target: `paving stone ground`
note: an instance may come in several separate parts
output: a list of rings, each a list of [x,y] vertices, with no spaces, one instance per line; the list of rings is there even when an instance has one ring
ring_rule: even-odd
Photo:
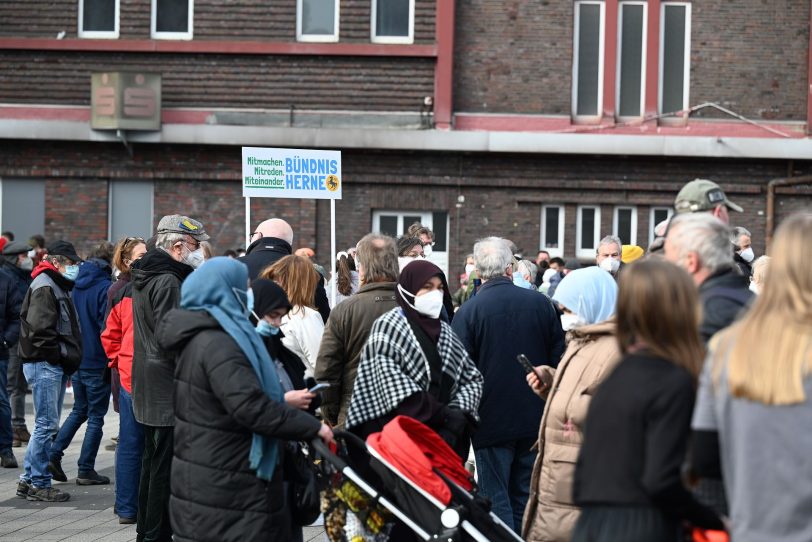
[[[111,442],[110,438],[118,433],[118,415],[113,411],[112,404],[105,419],[104,435],[96,463],[96,471],[111,478],[111,484],[103,486],[79,486],[75,484],[78,458],[84,433],[84,424],[65,453],[62,464],[69,480],[65,483],[54,482],[54,486],[70,493],[71,499],[64,503],[31,502],[16,497],[16,487],[22,468],[25,447],[12,449],[21,468],[15,469],[0,469],[0,542],[49,541],[84,542],[100,541],[109,542],[127,542],[136,540],[135,525],[119,525],[117,516],[113,515],[114,495],[114,451],[105,449]],[[325,540],[322,527],[305,527],[304,540],[308,542]],[[29,430],[33,430],[33,404],[29,393],[26,400],[26,417]],[[70,394],[66,394],[62,417],[63,422],[72,407],[73,399]]]

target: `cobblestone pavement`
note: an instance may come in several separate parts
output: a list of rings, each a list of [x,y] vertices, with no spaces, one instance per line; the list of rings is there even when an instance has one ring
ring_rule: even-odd
[[[119,525],[117,516],[113,515],[114,495],[114,451],[106,448],[111,442],[110,437],[118,434],[118,415],[113,411],[112,404],[105,419],[104,436],[96,461],[96,472],[111,477],[112,484],[103,486],[76,486],[77,463],[85,427],[81,428],[65,453],[62,464],[69,480],[65,483],[54,482],[54,486],[70,493],[72,499],[63,503],[30,502],[16,497],[16,485],[22,470],[25,447],[12,449],[21,468],[15,469],[0,469],[0,542],[49,541],[89,542],[93,541],[116,542],[127,542],[136,540],[136,525]],[[304,541],[324,540],[322,527],[305,527]],[[26,406],[27,412],[26,417],[29,430],[33,430],[33,405],[29,394]],[[62,417],[63,422],[72,407],[72,395],[66,394]]]

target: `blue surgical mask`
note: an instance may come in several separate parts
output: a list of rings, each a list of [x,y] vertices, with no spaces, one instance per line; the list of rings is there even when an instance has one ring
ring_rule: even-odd
[[[258,320],[260,320],[253,311],[254,305],[254,297],[252,289],[248,288],[247,290],[241,290],[237,288],[232,288],[232,290],[237,297],[237,299],[240,304],[245,310],[247,315],[253,315]],[[246,297],[246,301],[244,305],[240,293],[244,293]]]
[[[247,309],[249,313],[253,312],[254,306],[254,297],[253,290],[249,288],[247,291]]]
[[[79,273],[79,265],[69,265],[65,267],[65,271],[62,274],[65,278],[71,281],[75,281]]]
[[[517,286],[525,289],[529,289],[533,286],[518,272],[513,273],[513,283]]]
[[[280,330],[278,327],[273,326],[263,319],[260,319],[256,327],[257,333],[265,337],[270,337],[274,336],[278,334]]]

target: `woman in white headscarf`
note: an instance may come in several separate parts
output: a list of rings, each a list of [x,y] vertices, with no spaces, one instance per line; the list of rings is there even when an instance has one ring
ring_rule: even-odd
[[[561,325],[567,333],[568,347],[556,370],[544,365],[527,376],[528,384],[546,403],[539,431],[538,452],[531,479],[530,496],[523,520],[522,539],[529,541],[569,541],[579,512],[572,499],[572,488],[575,465],[583,438],[583,426],[591,398],[599,385],[621,359],[615,336],[615,322],[609,319],[614,315],[617,296],[617,284],[611,275],[596,266],[570,272],[560,283],[553,297],[563,312]]]

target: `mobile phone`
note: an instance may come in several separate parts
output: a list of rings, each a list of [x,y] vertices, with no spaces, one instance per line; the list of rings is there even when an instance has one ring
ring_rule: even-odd
[[[535,373],[535,368],[529,361],[527,357],[523,354],[519,354],[517,357],[517,360],[524,369],[527,374]]]
[[[312,387],[307,390],[311,393],[317,393],[321,391],[330,387],[330,383],[326,382],[321,382],[323,383],[318,383]]]

